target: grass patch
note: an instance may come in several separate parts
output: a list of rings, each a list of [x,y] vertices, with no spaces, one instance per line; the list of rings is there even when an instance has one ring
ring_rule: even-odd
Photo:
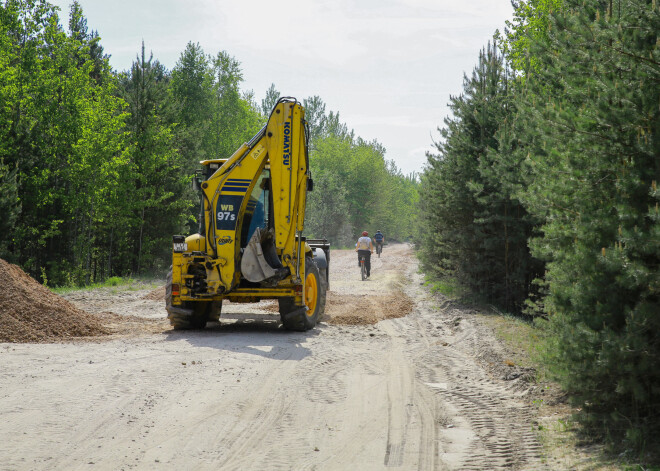
[[[492,310],[487,314],[483,314],[479,317],[494,333],[497,338],[504,344],[513,363],[519,366],[536,369],[536,393],[531,402],[537,409],[537,421],[535,427],[539,441],[544,449],[544,461],[551,469],[578,471],[612,471],[616,470],[637,471],[660,471],[657,465],[639,463],[645,461],[657,462],[655,460],[615,453],[608,449],[607,444],[600,441],[595,437],[590,438],[580,423],[574,419],[574,414],[578,411],[565,402],[564,394],[558,385],[551,381],[549,372],[543,360],[549,334],[543,319],[539,318],[533,322],[511,315]]]
[[[644,459],[638,459],[626,453],[619,454],[608,451],[607,446],[598,440],[591,440],[584,435],[584,431],[580,424],[571,417],[571,411],[567,406],[561,407],[544,405],[539,408],[538,427],[538,438],[544,449],[545,461],[551,469],[577,471],[615,471],[619,470],[632,471],[660,471],[659,467],[643,463]]]
[[[535,420],[531,425],[543,447],[543,461],[548,469],[560,471],[612,471],[616,470],[635,471],[660,471],[658,451],[649,449],[643,454],[614,447],[600,436],[595,436],[578,420],[580,409],[569,404],[567,395],[553,379],[549,367],[551,349],[556,348],[547,320],[539,316],[533,320],[501,312],[491,305],[477,298],[462,287],[455,279],[448,277],[436,279],[426,276],[424,285],[433,293],[441,295],[455,303],[464,303],[471,312],[481,312],[477,316],[480,322],[490,329],[507,351],[503,360],[506,365],[532,369],[536,372],[528,385],[527,406],[535,410]]]
[[[455,278],[444,278],[440,280],[432,280],[427,277],[425,283],[432,293],[437,294],[441,294],[451,299],[455,300],[464,298],[468,293],[458,282]]]
[[[124,279],[120,277],[110,277],[102,283],[100,284],[102,287],[117,286],[130,283],[133,279]]]
[[[64,286],[62,287],[50,288],[53,292],[59,295],[67,294],[76,291],[88,291],[97,289],[108,288],[113,292],[124,291],[136,291],[144,289],[154,289],[162,286],[163,282],[162,280],[149,279],[137,279],[130,277],[110,277],[104,281],[84,286]]]
[[[511,354],[515,362],[518,366],[536,368],[538,381],[548,381],[548,375],[542,360],[543,350],[547,336],[547,332],[542,324],[543,320],[533,322],[508,314],[497,313],[483,316],[483,320],[493,331],[498,339],[504,342]]]

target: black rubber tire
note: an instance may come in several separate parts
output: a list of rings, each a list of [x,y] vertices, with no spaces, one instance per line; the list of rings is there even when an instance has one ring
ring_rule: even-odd
[[[208,301],[201,301],[197,302],[184,302],[183,307],[186,309],[192,309],[193,315],[173,314],[167,315],[174,330],[180,330],[203,329],[206,325],[209,319],[212,303]]]
[[[288,330],[299,331],[306,331],[315,327],[317,323],[324,313],[326,301],[326,282],[312,258],[306,256],[305,263],[306,270],[305,279],[311,276],[315,278],[316,288],[316,304],[313,311],[308,310],[300,315],[290,316],[288,315],[300,308],[295,305],[293,297],[286,297],[278,298],[279,310],[284,327]]]
[[[184,302],[182,307],[186,309],[193,309],[193,315],[186,315],[175,313],[168,313],[168,318],[173,329],[176,330],[203,329],[207,323],[212,310],[212,302],[201,301],[199,302]],[[166,282],[166,309],[171,306],[172,280],[172,270],[170,267]]]
[[[201,329],[205,328],[210,316],[212,306],[212,302],[208,301],[199,301],[197,302],[185,302],[184,307],[188,308],[193,310],[193,315],[191,316],[189,321],[191,329]]]
[[[326,292],[327,292],[329,284],[328,283],[328,282],[325,269],[321,270],[320,271],[320,278],[322,282]]]
[[[219,322],[220,320],[221,313],[222,309],[222,301],[214,301],[212,302],[211,303],[211,307],[209,317],[209,321],[214,321]]]
[[[170,267],[167,277],[166,276],[165,297],[166,309],[170,307],[171,306],[172,278],[172,267]]]
[[[365,281],[367,279],[366,270],[366,261],[362,261],[361,264],[361,277],[362,281]]]

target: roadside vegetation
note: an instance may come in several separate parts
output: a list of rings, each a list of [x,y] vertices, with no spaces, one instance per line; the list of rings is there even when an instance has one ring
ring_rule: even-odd
[[[580,434],[602,442],[614,456],[624,456],[632,462],[657,462],[660,443],[660,227],[658,183],[660,176],[660,7],[655,0],[598,1],[594,0],[532,0],[515,2],[515,14],[507,29],[484,48],[471,75],[464,77],[463,93],[450,99],[452,114],[439,129],[440,137],[421,177],[419,254],[426,273],[450,290],[463,290],[477,300],[530,321],[527,327],[498,328],[502,336],[515,344],[517,336],[538,334],[539,350],[538,369],[562,386],[571,402]]]
[[[650,470],[660,453],[660,107],[660,6],[656,0],[522,0],[514,2],[514,17],[480,53],[472,73],[464,77],[462,94],[450,98],[451,114],[438,129],[439,136],[422,174],[403,175],[378,141],[360,138],[317,96],[302,98],[310,128],[310,163],[316,189],[309,195],[306,236],[328,238],[335,247],[351,247],[360,231],[382,229],[388,241],[413,240],[432,288],[449,296],[489,306],[506,315],[488,316],[493,328],[521,357],[510,360],[532,364],[540,381],[557,382],[570,400],[571,408],[555,425],[540,424],[562,440],[569,435],[603,445],[605,463]],[[280,93],[273,83],[259,102],[254,92],[244,90],[240,61],[224,50],[211,54],[190,42],[170,70],[138,44],[131,70],[113,71],[99,35],[90,26],[76,1],[65,16],[45,0],[6,0],[0,2],[0,234],[0,258],[16,264],[48,287],[108,286],[166,270],[171,258],[171,235],[197,232],[198,199],[189,184],[200,160],[228,157],[263,126]]]
[[[107,279],[101,282],[97,282],[82,286],[72,283],[50,288],[51,291],[59,295],[64,295],[79,290],[91,291],[99,289],[109,289],[115,292],[136,291],[146,289],[156,289],[164,286],[164,279],[151,278],[147,276],[138,278],[126,277],[118,277],[114,276]]]
[[[190,184],[201,160],[226,158],[261,129],[280,94],[272,85],[263,98],[259,103],[252,91],[242,90],[243,78],[240,61],[224,50],[210,54],[195,43],[189,43],[172,69],[167,69],[143,45],[136,44],[136,58],[129,70],[113,71],[99,35],[88,25],[81,6],[73,0],[69,12],[61,12],[45,0],[0,0],[0,202],[4,211],[0,224],[0,258],[19,265],[35,278],[50,286],[89,285],[117,276],[132,277],[165,272],[171,261],[171,235],[196,233],[199,201]],[[382,144],[357,137],[318,96],[302,98],[311,131],[311,171],[317,187],[309,201],[306,236],[327,237],[333,245],[349,246],[362,230],[382,230],[390,240],[405,240],[413,235],[418,181],[415,175],[403,175],[386,156]],[[282,93],[294,95],[293,89]]]
[[[567,394],[556,381],[547,362],[547,350],[551,345],[548,321],[540,317],[532,318],[500,311],[492,305],[488,305],[451,279],[443,281],[427,280],[425,284],[431,292],[453,302],[477,307],[479,321],[488,327],[502,343],[506,350],[505,365],[533,371],[529,378],[529,385],[533,390],[530,407],[536,408],[536,420],[533,425],[543,449],[544,461],[554,469],[578,471],[659,471],[660,466],[653,464],[653,453],[642,453],[631,448],[622,450],[620,444],[603,440],[601,435],[584,426],[579,419],[580,407],[567,401]]]

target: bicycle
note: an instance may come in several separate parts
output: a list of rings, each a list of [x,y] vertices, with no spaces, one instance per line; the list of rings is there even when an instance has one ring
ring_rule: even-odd
[[[376,252],[378,256],[379,259],[382,251],[383,243],[381,242],[376,242]]]
[[[360,259],[361,277],[362,281],[365,281],[367,278],[367,273],[365,261],[365,257],[361,255]]]

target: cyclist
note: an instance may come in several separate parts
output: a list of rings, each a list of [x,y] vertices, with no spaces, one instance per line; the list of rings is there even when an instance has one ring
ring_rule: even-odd
[[[376,244],[377,252],[381,254],[382,250],[384,242],[384,236],[379,229],[377,231],[374,236],[374,240]]]
[[[363,231],[362,236],[358,239],[355,250],[358,254],[358,267],[360,264],[360,258],[363,257],[365,258],[365,265],[367,273],[367,279],[370,275],[370,258],[373,251],[373,246],[372,241],[370,237],[368,237],[368,231]]]

